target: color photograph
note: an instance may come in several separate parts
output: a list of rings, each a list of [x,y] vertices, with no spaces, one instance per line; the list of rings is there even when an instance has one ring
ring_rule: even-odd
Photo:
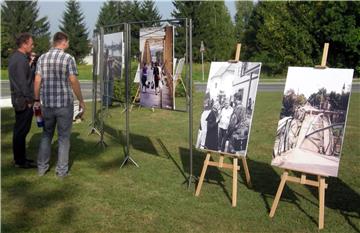
[[[196,146],[199,149],[215,151],[240,156],[246,156],[246,151],[251,127],[251,123],[254,109],[258,83],[260,76],[261,63],[241,62],[236,63],[220,62],[212,62],[210,68],[208,83],[203,104],[204,109],[201,115],[200,124]]]
[[[272,165],[287,169],[319,175],[336,177],[338,174],[338,170],[345,129],[346,119],[350,96],[353,73],[353,69],[318,69],[307,67],[289,67],[284,93],[280,118],[278,124],[276,137],[273,154]]]
[[[114,81],[118,81],[122,79],[122,70],[124,67],[124,53],[123,32],[116,32],[118,33],[105,34],[104,37],[104,90],[103,105],[111,105],[114,97]]]
[[[166,26],[164,27],[158,27],[144,28],[140,29],[140,43],[139,47],[140,51],[140,60],[137,73],[137,79],[140,83],[140,105],[144,107],[168,109],[173,109],[173,62],[174,58],[173,53],[174,48],[173,39],[174,26]]]

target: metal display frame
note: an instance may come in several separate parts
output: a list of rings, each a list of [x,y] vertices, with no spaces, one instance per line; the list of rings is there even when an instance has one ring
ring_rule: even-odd
[[[125,114],[126,122],[125,139],[126,143],[125,148],[125,156],[120,168],[121,168],[130,161],[132,163],[139,168],[139,166],[131,156],[130,145],[130,108],[131,102],[130,97],[131,85],[130,81],[132,76],[131,75],[131,25],[140,24],[172,23],[177,22],[181,23],[184,22],[186,42],[185,43],[185,71],[187,82],[186,103],[186,112],[188,112],[189,122],[188,126],[189,146],[189,176],[186,181],[188,184],[188,189],[195,180],[193,173],[193,110],[192,106],[193,102],[192,88],[192,19],[184,18],[178,18],[176,19],[171,19],[152,21],[136,21],[118,24],[104,26],[100,28],[100,45],[98,49],[99,57],[99,71],[94,66],[93,71],[93,101],[97,102],[97,81],[99,76],[100,82],[101,107],[99,123],[97,123],[96,114],[96,104],[93,103],[92,122],[90,125],[92,126],[90,134],[94,132],[98,132],[100,136],[100,141],[97,143],[106,146],[104,139],[104,111],[102,106],[104,90],[104,79],[103,81],[104,71],[104,28],[114,27],[122,25],[124,26],[124,58],[125,70],[124,74],[125,82]],[[98,62],[96,57],[94,61]],[[92,57],[95,58],[96,54]]]

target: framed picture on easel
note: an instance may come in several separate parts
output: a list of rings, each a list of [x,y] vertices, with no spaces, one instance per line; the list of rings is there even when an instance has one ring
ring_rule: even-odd
[[[280,118],[278,124],[273,154],[273,158],[271,164],[284,169],[281,179],[269,216],[273,218],[286,182],[290,182],[317,187],[319,192],[319,220],[318,225],[319,229],[324,229],[325,195],[325,191],[328,185],[324,179],[329,176],[337,177],[342,146],[345,133],[345,129],[350,97],[353,74],[354,69],[331,69],[326,66],[326,61],[329,47],[329,43],[325,43],[321,65],[313,67],[289,67],[284,93]],[[301,176],[296,175],[289,175],[291,171],[301,172]],[[316,175],[317,179],[308,179],[307,174]]]
[[[337,177],[339,164],[345,129],[346,118],[348,109],[353,73],[353,69],[318,69],[310,67],[289,67],[285,87],[280,117],[278,124],[272,160],[271,164],[286,169],[312,174]]]

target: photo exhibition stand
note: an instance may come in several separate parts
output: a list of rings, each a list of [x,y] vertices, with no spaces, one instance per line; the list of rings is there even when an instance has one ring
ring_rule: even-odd
[[[233,177],[232,184],[232,207],[236,207],[237,203],[237,183],[238,171],[240,171],[240,167],[238,164],[239,157],[242,161],[242,163],[244,168],[246,180],[248,187],[251,187],[250,175],[246,159],[246,155],[237,156],[237,155],[225,153],[209,150],[205,150],[207,153],[204,163],[200,177],[196,190],[195,196],[199,196],[203,183],[204,179],[208,166],[213,166],[219,168],[224,168],[231,169]],[[235,63],[239,62],[241,46],[241,44],[237,44],[236,54],[235,56],[235,60],[230,60],[229,62]],[[214,162],[210,160],[212,154],[220,154],[219,162]],[[233,159],[233,164],[224,163],[225,156],[229,157]]]
[[[271,218],[274,217],[279,201],[285,185],[287,181],[304,185],[315,186],[313,187],[318,187],[319,193],[319,220],[318,225],[319,229],[324,229],[324,217],[325,197],[325,190],[328,186],[325,181],[326,177],[316,174],[312,174],[317,176],[317,180],[311,180],[307,179],[306,174],[302,173],[300,178],[295,176],[290,176],[289,174],[290,170],[285,170],[281,176],[281,180],[278,189],[269,215]],[[322,69],[327,69],[326,65],[327,57],[328,53],[329,43],[325,43],[323,51],[322,61],[320,65],[315,66],[315,68]]]
[[[180,19],[162,20],[157,21],[131,22],[114,25],[108,25],[100,28],[99,33],[94,31],[94,54],[93,59],[94,63],[93,72],[93,98],[92,121],[90,124],[90,134],[95,133],[100,134],[100,141],[97,143],[105,147],[104,137],[104,116],[108,108],[103,107],[104,95],[108,95],[108,90],[103,86],[106,82],[105,78],[106,66],[104,59],[104,30],[110,28],[122,27],[124,38],[124,60],[125,95],[125,109],[124,109],[126,121],[125,140],[125,157],[120,167],[121,168],[129,162],[139,167],[131,155],[130,144],[130,117],[129,113],[139,94],[139,87],[138,89],[133,102],[131,98],[131,85],[130,81],[132,76],[131,71],[131,61],[132,57],[131,50],[131,26],[135,24],[147,24],[154,25],[162,23],[177,24],[185,27],[186,46],[183,60],[182,60],[187,82],[187,90],[186,88],[180,72],[175,73],[172,77],[175,83],[182,82],[186,95],[186,111],[188,112],[189,122],[189,175],[186,181],[189,188],[194,181],[193,170],[193,129],[192,94],[192,23],[191,19],[181,18]],[[100,94],[100,111],[99,114],[97,108],[98,100],[98,94]],[[100,84],[100,93],[98,93],[98,84]]]
[[[96,144],[105,148],[107,145],[104,140],[104,127],[103,123],[104,119],[103,97],[104,93],[104,82],[103,78],[104,74],[104,61],[103,57],[104,53],[103,54],[104,45],[103,40],[104,42],[104,29],[102,26],[100,29],[100,33],[94,29],[93,50],[93,69],[92,92],[92,117],[90,125],[89,123],[90,129],[89,135],[94,134],[94,133],[99,135],[101,140]],[[99,114],[97,108],[98,106],[98,94],[100,95],[100,112]],[[98,93],[98,79],[100,80],[100,93]]]
[[[94,133],[99,135],[100,137],[100,133],[97,127],[97,79],[99,75],[99,69],[98,65],[99,53],[98,55],[99,50],[99,46],[100,42],[98,38],[98,33],[95,29],[93,32],[93,42],[92,40],[93,48],[93,59],[92,80],[92,106],[91,121],[89,125],[90,126],[90,130],[89,135],[94,134]]]

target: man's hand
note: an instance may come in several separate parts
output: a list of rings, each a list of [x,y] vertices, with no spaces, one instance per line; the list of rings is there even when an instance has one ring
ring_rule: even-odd
[[[82,117],[84,113],[86,108],[85,103],[84,101],[80,101],[79,104],[79,111],[81,112],[80,115]]]
[[[37,108],[42,106],[41,105],[40,101],[35,101],[33,105],[33,108]]]

